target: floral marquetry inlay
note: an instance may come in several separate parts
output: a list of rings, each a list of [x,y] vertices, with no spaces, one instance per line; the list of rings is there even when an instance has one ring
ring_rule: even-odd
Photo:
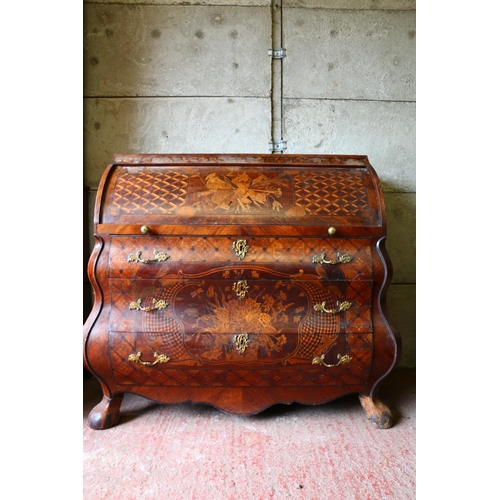
[[[289,310],[294,304],[287,301],[287,296],[284,292],[277,293],[276,297],[266,294],[257,299],[247,297],[243,299],[235,298],[221,290],[216,290],[212,285],[206,293],[206,299],[211,309],[211,313],[199,317],[196,323],[195,337],[199,338],[209,336],[206,343],[211,348],[204,353],[207,358],[216,359],[231,357],[236,350],[233,344],[228,344],[226,334],[228,332],[252,332],[254,340],[250,343],[245,345],[246,352],[259,349],[263,349],[269,357],[274,352],[280,352],[287,339],[276,326],[289,321]],[[243,352],[240,346],[238,352]]]
[[[204,212],[214,210],[229,213],[249,213],[262,210],[279,212],[284,208],[280,201],[285,191],[291,191],[292,181],[289,175],[277,174],[263,174],[256,172],[218,173],[212,172],[205,176],[199,175],[199,186],[194,175],[191,179],[191,187],[198,185],[196,199],[191,206],[198,212]]]

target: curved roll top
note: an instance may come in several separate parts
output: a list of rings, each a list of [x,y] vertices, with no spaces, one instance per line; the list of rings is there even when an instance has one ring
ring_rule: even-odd
[[[385,224],[384,208],[377,175],[364,156],[333,155],[329,156],[259,155],[188,155],[116,155],[102,178],[95,217],[96,224],[125,225],[138,225],[140,229],[147,219],[149,231],[154,235],[156,226],[189,225],[193,226],[205,224],[239,227],[248,230],[253,226],[277,225],[306,227],[324,226],[324,234],[340,236],[346,228],[382,228]]]

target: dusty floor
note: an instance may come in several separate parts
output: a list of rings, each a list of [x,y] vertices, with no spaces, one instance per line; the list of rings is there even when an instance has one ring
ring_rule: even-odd
[[[209,406],[188,404],[159,405],[134,395],[125,395],[120,424],[102,432],[90,429],[87,423],[88,412],[101,400],[100,386],[94,378],[84,379],[83,432],[83,500],[163,500],[213,500],[301,499],[316,500],[408,500],[416,498],[416,387],[414,371],[399,370],[392,373],[383,383],[379,398],[393,410],[396,422],[390,430],[378,430],[366,419],[356,395],[346,396],[321,406],[277,405],[255,416],[240,417],[227,414]]]

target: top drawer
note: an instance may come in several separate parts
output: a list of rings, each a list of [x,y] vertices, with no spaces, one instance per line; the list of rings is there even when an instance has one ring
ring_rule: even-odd
[[[372,261],[370,239],[364,238],[278,238],[254,237],[242,239],[232,236],[208,236],[204,237],[192,236],[111,236],[109,267],[110,277],[128,279],[135,278],[150,279],[190,271],[195,267],[198,272],[224,266],[236,266],[262,264],[272,265],[272,268],[293,274],[301,270],[306,273],[317,273],[319,266],[328,279],[372,279]]]

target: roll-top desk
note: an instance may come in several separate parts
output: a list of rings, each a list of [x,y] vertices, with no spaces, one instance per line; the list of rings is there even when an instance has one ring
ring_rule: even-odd
[[[320,404],[356,392],[369,419],[380,429],[393,425],[392,413],[376,396],[380,383],[399,362],[400,340],[385,311],[385,296],[391,277],[390,261],[385,250],[386,228],[384,201],[378,178],[365,156],[325,155],[191,155],[115,155],[103,174],[97,194],[94,217],[95,246],[87,267],[94,294],[94,306],[84,326],[84,366],[99,380],[104,396],[88,417],[93,429],[104,429],[118,424],[123,393],[133,393],[161,403],[191,402],[211,404],[224,411],[243,415],[257,413],[276,403]]]

